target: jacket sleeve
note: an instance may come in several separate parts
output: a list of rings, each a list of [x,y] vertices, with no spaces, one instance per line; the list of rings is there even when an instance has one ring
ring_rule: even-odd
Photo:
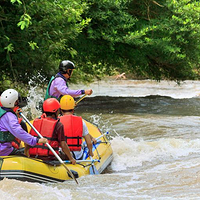
[[[17,117],[13,114],[14,113],[8,112],[3,116],[2,117],[2,121],[4,125],[4,128],[11,133],[17,138],[21,140],[27,144],[31,146],[37,145],[36,144],[38,139],[36,138],[38,137],[34,137],[22,129],[21,125],[19,123]]]
[[[78,96],[82,94],[82,90],[70,90],[67,86],[65,82],[62,78],[56,78],[54,81],[54,86],[57,91],[60,91],[58,92],[62,95],[72,95],[70,96],[74,97]]]

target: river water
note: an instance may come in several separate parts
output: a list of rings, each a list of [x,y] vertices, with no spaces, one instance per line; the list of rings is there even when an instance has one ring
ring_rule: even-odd
[[[91,176],[91,175],[79,178],[79,185],[72,181],[56,184],[43,184],[23,182],[5,179],[0,182],[0,199],[42,199],[47,200],[73,199],[82,200],[94,199],[98,200],[103,199],[119,200],[126,199],[199,199],[200,193],[200,99],[200,81],[186,81],[178,85],[174,82],[163,81],[159,82],[148,80],[108,80],[96,82],[86,86],[80,85],[70,85],[71,89],[84,88],[92,88],[94,93],[91,97],[86,98],[80,102],[76,110],[76,115],[81,115],[86,119],[98,125],[102,132],[109,131],[112,146],[114,154],[114,159],[112,163],[103,174]],[[32,103],[37,108],[36,102],[32,97]],[[34,87],[32,92],[37,91]]]

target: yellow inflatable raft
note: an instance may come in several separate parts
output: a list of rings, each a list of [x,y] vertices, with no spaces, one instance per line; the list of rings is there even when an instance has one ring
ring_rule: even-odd
[[[25,181],[45,183],[50,182],[62,182],[68,180],[73,180],[69,174],[66,170],[64,166],[57,161],[45,162],[39,159],[32,158],[28,158],[24,156],[15,156],[0,156],[0,180],[7,178],[20,180]],[[106,134],[102,134],[96,126],[86,121],[85,121],[88,128],[89,132],[93,137],[97,138],[97,144],[93,145],[93,149],[94,155],[92,160],[87,157],[87,147],[84,148],[84,153],[83,160],[80,161],[75,165],[66,162],[67,167],[73,174],[77,178],[85,175],[102,173],[112,161],[113,157],[113,152],[109,141],[106,136]]]

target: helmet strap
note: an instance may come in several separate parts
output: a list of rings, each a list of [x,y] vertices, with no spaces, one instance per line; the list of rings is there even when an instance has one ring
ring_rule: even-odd
[[[70,78],[73,71],[73,69],[67,69],[66,73],[69,75],[69,79]]]

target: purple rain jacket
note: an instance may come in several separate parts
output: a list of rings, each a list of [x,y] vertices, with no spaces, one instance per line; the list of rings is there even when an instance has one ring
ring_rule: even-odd
[[[54,97],[58,98],[62,95],[71,95],[73,97],[80,96],[78,95],[84,94],[84,90],[71,90],[67,87],[66,82],[63,78],[59,77],[55,78],[52,82],[49,90],[49,94],[52,96],[56,96]]]
[[[6,112],[0,119],[0,130],[3,131],[8,131],[14,135],[17,138],[21,140],[27,144],[31,146],[35,146],[39,138],[31,136],[30,134],[23,130],[21,126],[18,121],[17,116],[10,112]],[[13,148],[10,141],[5,143],[0,143],[0,156],[6,156],[10,154],[13,150]]]

